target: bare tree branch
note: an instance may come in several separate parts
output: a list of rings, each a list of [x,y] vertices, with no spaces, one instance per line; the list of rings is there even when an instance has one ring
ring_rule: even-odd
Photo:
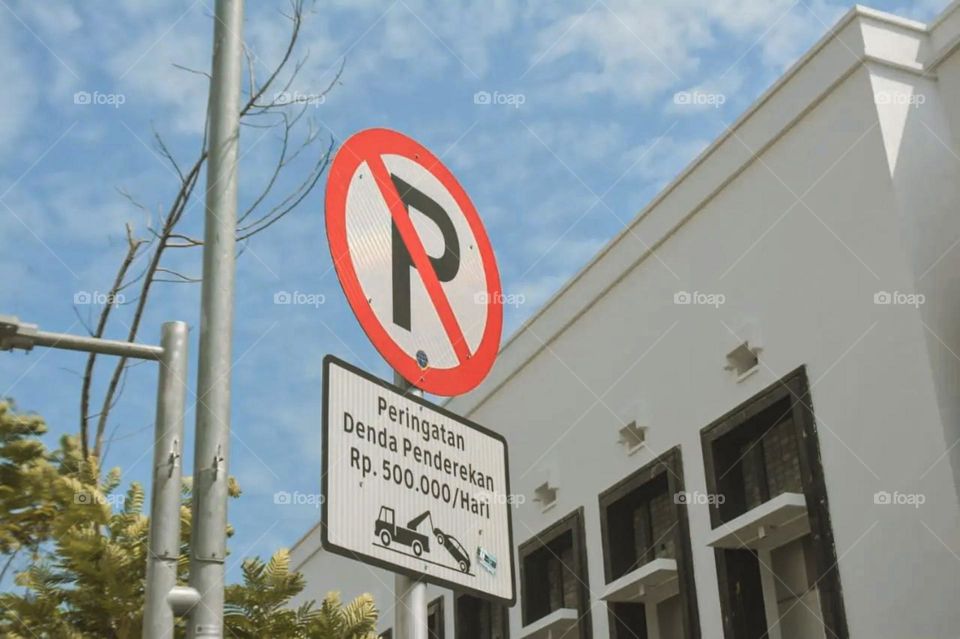
[[[181,184],[184,180],[184,175],[173,155],[167,147],[159,133],[154,130],[154,138],[162,154],[171,164],[180,178]]]
[[[88,335],[93,336],[93,330],[89,324],[88,318],[84,318],[80,313],[78,309],[76,304],[72,304],[72,309],[79,322],[80,321]]]
[[[204,76],[209,80],[213,78],[210,73],[206,71],[195,69],[181,65],[176,63],[172,63],[172,66],[178,69],[191,73]]]
[[[191,277],[169,269],[163,268],[157,268],[156,273],[164,273],[172,276],[177,279],[172,280],[166,279],[155,278],[155,281],[177,282],[198,283],[202,281],[201,278]]]
[[[118,295],[129,267],[133,262],[143,241],[134,238],[131,225],[127,223],[126,227],[127,239],[127,249],[113,282],[106,304],[102,307],[96,328],[92,333],[92,336],[98,338],[103,336],[111,312],[114,307],[113,301]],[[80,431],[81,447],[84,458],[88,457],[89,451],[89,443],[88,428],[90,391],[92,383],[96,354],[91,352],[88,356],[83,376],[81,394],[81,408]]]
[[[310,122],[305,135],[298,132],[309,104],[282,99],[304,67],[305,57],[291,65],[301,32],[304,14],[304,0],[291,0],[289,39],[281,57],[262,81],[258,82],[254,66],[256,56],[245,48],[249,79],[248,98],[240,107],[241,125],[278,129],[280,144],[278,159],[265,183],[238,219],[238,255],[242,254],[250,237],[268,228],[294,210],[313,189],[329,164],[334,145],[332,137],[325,150],[321,149],[305,175],[290,192],[276,198],[271,195],[281,182],[280,175],[299,157],[314,147],[321,137]],[[207,133],[205,129],[199,155],[185,172],[161,136],[154,131],[154,138],[163,158],[173,166],[179,180],[173,200],[154,227],[151,216],[147,222],[148,239],[137,241],[136,250],[128,251],[118,270],[111,292],[115,294],[136,284],[139,292],[130,303],[133,308],[126,335],[127,342],[136,340],[150,296],[153,284],[158,282],[193,283],[200,281],[162,265],[165,249],[184,249],[202,246],[204,242],[177,230],[188,209],[207,159]],[[99,413],[90,416],[89,405],[95,355],[90,355],[82,393],[81,436],[84,456],[102,457],[109,417],[121,394],[129,365],[124,357],[118,360],[108,381]],[[149,257],[146,266],[133,278],[127,277],[138,253]],[[320,101],[339,81],[345,65],[341,63],[333,79],[323,91],[311,97]],[[104,307],[94,334],[102,335],[110,319],[109,307]],[[133,206],[150,214],[149,210],[126,192],[120,192]],[[210,73],[175,64],[178,69],[210,78]],[[95,418],[97,423],[91,451],[88,423]],[[282,84],[282,90],[269,101],[264,97],[276,84]],[[263,214],[259,209],[275,199],[279,200]],[[110,433],[110,441],[116,440],[117,431],[114,427]],[[292,145],[295,134],[300,139]]]
[[[181,217],[196,184],[203,164],[208,154],[204,150],[185,178],[164,220],[162,238],[171,232]],[[165,248],[165,240],[156,243],[143,279],[138,300],[133,314],[133,318],[128,330],[127,341],[131,342],[135,341],[147,302],[156,271],[159,267],[161,257]],[[98,421],[93,454],[98,458],[101,457],[104,433],[109,415],[114,403],[114,397],[117,392],[120,379],[127,362],[127,358],[120,358],[115,367],[106,391]]]

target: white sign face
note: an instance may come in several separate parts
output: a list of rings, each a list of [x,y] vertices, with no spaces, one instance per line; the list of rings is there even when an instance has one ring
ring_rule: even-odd
[[[326,196],[326,227],[334,264],[349,303],[368,336],[390,365],[415,386],[435,394],[450,396],[465,393],[479,385],[492,366],[499,347],[503,317],[501,285],[493,251],[476,209],[459,183],[442,163],[417,142],[391,130],[371,129],[352,136],[339,151],[331,167]]]
[[[322,542],[326,550],[395,571],[413,575],[435,584],[513,604],[515,600],[512,530],[506,442],[503,437],[419,398],[405,395],[398,389],[328,355],[324,361],[323,471]]]
[[[414,356],[419,350],[429,354],[428,366],[440,369],[457,368],[460,362],[430,294],[421,278],[414,271],[409,252],[404,245],[393,246],[393,217],[368,163],[360,165],[351,180],[347,198],[347,243],[362,288],[374,313],[393,341],[405,352]],[[437,177],[420,164],[400,155],[384,155],[382,160],[393,180],[403,180],[403,185],[396,190],[410,201],[409,217],[427,255],[434,258],[435,268],[453,315],[462,333],[464,346],[469,353],[477,352],[486,326],[487,306],[480,298],[486,291],[486,278],[476,239],[461,208]],[[432,217],[414,207],[418,205],[431,213]],[[402,283],[398,281],[397,272],[403,272]]]

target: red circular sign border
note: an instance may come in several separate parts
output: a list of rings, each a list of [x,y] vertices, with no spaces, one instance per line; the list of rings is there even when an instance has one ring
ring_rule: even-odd
[[[331,163],[325,198],[327,237],[338,278],[350,305],[367,336],[387,362],[406,379],[424,391],[443,396],[451,396],[466,393],[479,385],[490,371],[499,349],[503,323],[501,283],[492,246],[476,210],[465,191],[449,170],[427,149],[411,138],[390,129],[374,128],[358,132],[344,142]],[[349,254],[346,232],[346,200],[351,179],[361,164],[372,155],[400,155],[420,164],[437,178],[458,204],[474,236],[482,262],[487,285],[487,318],[484,332],[477,350],[458,366],[448,369],[421,369],[413,356],[407,355],[390,336],[375,314],[363,291]]]

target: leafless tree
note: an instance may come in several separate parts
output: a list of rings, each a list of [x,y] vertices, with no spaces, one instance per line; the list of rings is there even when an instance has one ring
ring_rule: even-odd
[[[284,15],[290,22],[289,37],[283,55],[262,80],[258,81],[253,53],[246,51],[248,74],[246,99],[241,108],[241,126],[277,130],[280,143],[277,161],[258,194],[238,215],[237,241],[244,243],[281,220],[298,206],[314,188],[330,162],[334,141],[321,135],[305,115],[314,101],[321,101],[339,81],[343,70],[342,62],[327,85],[306,99],[291,98],[290,90],[307,60],[295,57],[304,17],[304,0],[291,0],[290,11]],[[116,301],[128,288],[138,291],[132,302],[132,318],[127,327],[126,340],[136,340],[155,282],[196,283],[198,279],[164,266],[168,249],[185,250],[202,248],[203,242],[180,231],[180,225],[189,206],[207,157],[207,136],[205,131],[198,154],[188,166],[180,163],[159,134],[153,134],[158,153],[172,168],[177,177],[176,190],[171,202],[157,222],[147,224],[148,238],[137,239],[129,223],[126,228],[126,247],[107,297],[108,302]],[[96,354],[89,354],[82,379],[80,421],[80,440],[84,457],[102,457],[109,417],[121,394],[129,362],[121,357],[113,368],[98,412],[91,412],[92,389],[97,360]],[[278,193],[279,179],[298,157],[315,157],[289,191]],[[108,303],[101,308],[95,325],[87,328],[93,337],[102,337],[110,324],[114,304]],[[132,205],[149,213],[146,207],[125,191],[120,192]],[[146,258],[145,265],[136,275],[131,270],[140,257]],[[183,71],[210,77],[206,72],[175,65]],[[91,442],[91,425],[95,423]]]

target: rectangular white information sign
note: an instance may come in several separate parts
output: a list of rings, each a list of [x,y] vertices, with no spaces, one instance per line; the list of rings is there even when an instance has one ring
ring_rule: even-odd
[[[506,441],[503,437],[423,399],[409,394],[330,355],[324,359],[323,419],[322,546],[332,552],[459,591],[468,592],[513,605],[515,601],[512,525]]]

